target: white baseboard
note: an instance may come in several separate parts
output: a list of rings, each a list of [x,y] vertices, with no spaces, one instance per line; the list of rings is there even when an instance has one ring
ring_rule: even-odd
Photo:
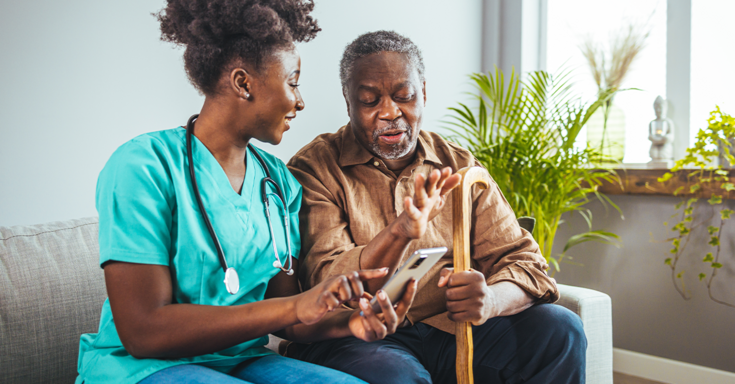
[[[613,348],[613,370],[618,372],[643,378],[673,384],[731,384],[735,383],[735,373],[710,368],[668,359],[640,353],[617,348]]]

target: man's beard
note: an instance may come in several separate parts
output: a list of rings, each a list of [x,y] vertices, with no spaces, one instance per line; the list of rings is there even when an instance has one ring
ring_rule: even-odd
[[[374,131],[372,141],[367,145],[372,153],[381,158],[387,160],[395,160],[405,156],[411,152],[416,145],[416,140],[414,140],[414,128],[404,121],[401,120],[397,121],[392,121],[389,126],[379,130]],[[392,130],[396,130],[398,129],[405,130],[406,144],[403,143],[389,146],[387,149],[383,149],[379,144],[379,137],[386,132]]]

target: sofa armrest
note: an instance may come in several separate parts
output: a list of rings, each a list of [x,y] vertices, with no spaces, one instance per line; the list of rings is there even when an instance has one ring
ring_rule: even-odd
[[[582,321],[588,344],[586,358],[586,383],[613,384],[612,361],[613,355],[612,334],[611,299],[607,294],[589,289],[558,284],[561,297],[556,304],[561,305],[579,315]]]

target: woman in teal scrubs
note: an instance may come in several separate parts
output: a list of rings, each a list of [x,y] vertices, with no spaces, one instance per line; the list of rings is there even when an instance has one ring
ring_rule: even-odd
[[[292,276],[275,267],[274,241],[280,261],[288,267],[284,214],[290,218],[290,248],[294,255],[299,255],[298,213],[301,201],[301,188],[281,160],[257,148],[247,149],[251,139],[278,145],[296,113],[305,107],[298,88],[301,61],[293,43],[312,39],[320,29],[309,14],[314,4],[308,1],[169,0],[159,15],[163,39],[186,47],[184,58],[186,71],[193,84],[207,97],[193,128],[192,155],[198,190],[228,264],[239,273],[239,290],[234,294],[228,293],[213,241],[198,208],[188,167],[185,127],[141,135],[118,148],[99,175],[96,197],[99,220],[100,263],[104,270],[109,299],[104,302],[98,333],[81,335],[77,383],[235,382],[276,383],[361,382],[340,372],[279,356],[264,347],[270,333],[301,342],[354,335],[368,341],[384,338],[402,322],[415,293],[415,281],[395,308],[387,298],[379,300],[384,314],[374,314],[363,297],[362,280],[386,276],[387,270],[362,271],[332,278],[301,294],[295,272]],[[260,155],[283,194],[285,204],[274,198],[269,199],[274,232],[271,236],[261,195],[266,171],[253,151]],[[358,299],[362,312],[339,308],[342,303]],[[272,186],[266,186],[269,197],[275,192]]]

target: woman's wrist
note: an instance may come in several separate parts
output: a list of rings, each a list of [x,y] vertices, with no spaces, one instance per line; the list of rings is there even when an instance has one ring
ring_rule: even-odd
[[[288,322],[291,325],[296,325],[302,323],[298,316],[298,301],[303,298],[304,293],[299,293],[299,294],[291,296],[284,298],[286,301],[285,305],[286,317],[289,319]]]

